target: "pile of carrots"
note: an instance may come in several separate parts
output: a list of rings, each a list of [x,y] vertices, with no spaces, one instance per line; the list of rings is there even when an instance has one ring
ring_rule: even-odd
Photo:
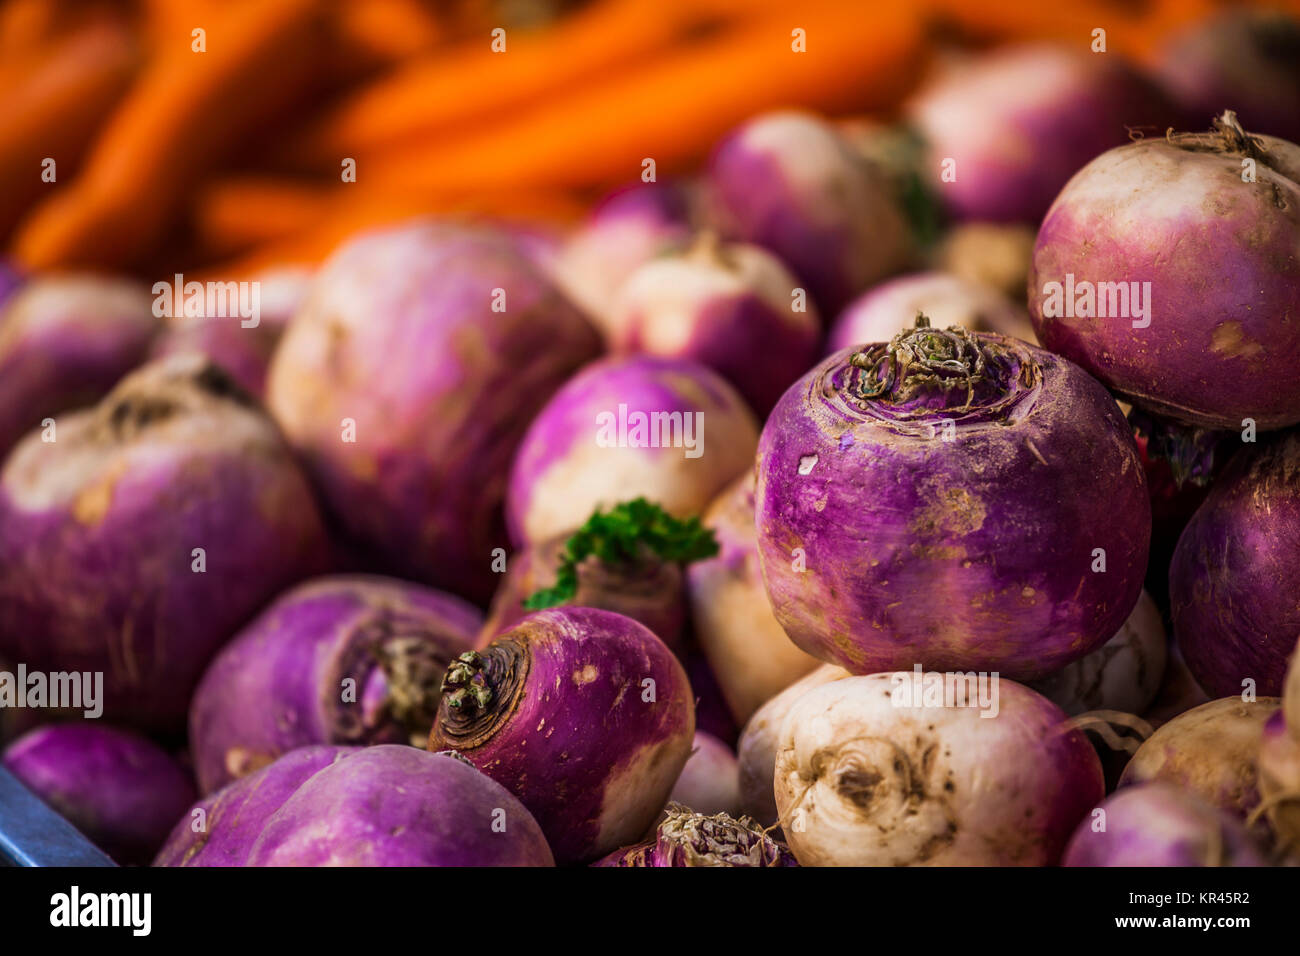
[[[460,214],[559,223],[573,221],[604,188],[636,178],[649,157],[661,177],[691,168],[726,130],[761,110],[793,106],[833,113],[888,113],[914,87],[938,43],[1071,38],[1084,45],[1095,27],[1107,29],[1109,47],[1140,57],[1171,30],[1213,11],[1215,0],[1097,0],[1050,5],[1037,0],[803,0],[588,0],[584,3],[446,0],[154,0],[0,0],[0,235],[8,254],[30,268],[109,268],[151,276],[185,270],[251,274],[266,266],[316,262],[353,231],[418,213]]]

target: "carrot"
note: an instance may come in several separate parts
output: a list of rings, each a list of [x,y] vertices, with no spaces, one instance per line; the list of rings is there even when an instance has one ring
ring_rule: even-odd
[[[435,140],[359,167],[360,173],[395,188],[479,189],[552,186],[579,187],[625,180],[638,174],[643,157],[655,158],[659,173],[674,171],[702,155],[723,132],[759,111],[785,106],[835,110],[886,108],[894,104],[919,76],[923,51],[921,23],[905,11],[885,6],[865,15],[858,4],[839,0],[817,0],[791,13],[772,13],[751,24],[676,50],[669,56],[532,109],[479,134],[450,142]],[[791,31],[797,26],[807,31],[807,53],[791,51]]]
[[[20,66],[23,81],[13,84],[0,79],[0,184],[0,237],[6,236],[27,207],[44,191],[58,187],[42,180],[43,162],[47,157],[55,160],[56,183],[72,177],[81,156],[108,111],[126,91],[137,62],[134,40],[124,26],[100,19],[62,37]]]
[[[115,267],[135,261],[164,235],[175,219],[186,194],[203,170],[246,144],[245,139],[262,122],[296,98],[308,83],[319,9],[316,0],[259,0],[223,5],[220,17],[209,22],[205,53],[192,53],[188,42],[162,54],[131,91],[94,146],[82,175],[40,205],[19,231],[15,247],[19,259],[31,267],[86,266]]]
[[[223,179],[205,185],[199,192],[194,205],[193,230],[200,246],[212,254],[229,255],[308,229],[326,215],[335,203],[336,190],[313,183],[266,176],[245,176]]]
[[[416,0],[369,0],[363,3],[336,0],[330,12],[330,27],[348,58],[374,67],[398,63],[408,58],[434,49],[447,38],[447,25],[439,21],[429,5]]]

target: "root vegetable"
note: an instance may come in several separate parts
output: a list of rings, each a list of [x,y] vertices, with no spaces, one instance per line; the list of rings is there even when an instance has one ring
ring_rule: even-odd
[[[665,821],[659,825],[653,840],[618,850],[592,865],[602,867],[769,867],[798,866],[790,851],[770,837],[749,817],[734,818],[724,813],[710,815],[694,812],[683,806],[670,803]]]
[[[194,785],[188,773],[167,753],[143,736],[115,728],[85,722],[50,725],[31,731],[8,746],[0,762],[26,786],[83,832],[88,838],[121,864],[147,863],[166,838],[174,823],[195,799]]]
[[[1277,841],[1278,847],[1283,853],[1293,853],[1300,849],[1300,734],[1293,730],[1285,715],[1280,711],[1273,714],[1264,725],[1258,759],[1257,776],[1261,802],[1254,812],[1265,814]]]
[[[932,255],[934,267],[963,279],[992,287],[1016,302],[1023,302],[1037,229],[1023,224],[1010,224],[971,222],[956,225],[947,232]]]
[[[223,372],[199,356],[178,356],[149,364],[124,380],[96,407],[60,418],[55,443],[34,432],[13,451],[0,477],[0,652],[35,669],[104,672],[104,715],[114,721],[172,730],[183,724],[191,692],[211,657],[257,609],[284,587],[320,570],[328,549],[325,534],[307,482],[273,424]]]
[[[701,513],[720,489],[751,466],[758,432],[753,415],[736,391],[713,371],[687,360],[641,356],[605,360],[587,367],[560,390],[532,422],[511,467],[507,497],[507,517],[512,539],[523,545],[570,533],[598,509],[642,495],[681,519]]]
[[[666,646],[645,627],[621,615],[595,609],[567,607],[537,612],[500,636],[480,652],[465,654],[446,673],[437,721],[427,746],[431,751],[455,749],[517,796],[537,819],[560,863],[592,860],[643,835],[661,810],[689,755],[694,729],[692,694],[683,670]]]
[[[810,691],[793,704],[780,730],[775,772],[775,794],[784,831],[801,866],[920,865],[1050,865],[1056,863],[1077,823],[1104,795],[1102,771],[1095,752],[1082,733],[1070,728],[1061,709],[1028,688],[1002,679],[997,688],[996,715],[986,720],[977,706],[922,706],[901,702],[894,692],[913,675],[883,673],[834,681]]]
[[[728,745],[708,732],[696,731],[690,755],[670,794],[669,800],[699,814],[710,815],[722,813],[736,815],[740,813],[739,768],[736,756]]]
[[[1092,651],[1114,635],[1137,601],[1145,571],[1150,531],[1150,506],[1136,447],[1116,402],[1092,379],[1065,359],[1009,337],[927,328],[921,324],[886,343],[842,351],[823,361],[786,393],[763,428],[757,464],[756,515],[762,573],[778,622],[804,651],[859,674],[913,667],[996,671],[1015,679],[1037,679]]]
[[[519,253],[512,239],[493,233],[419,222],[355,238],[334,254],[318,273],[306,304],[290,324],[273,361],[267,387],[269,407],[307,461],[328,504],[349,534],[395,572],[478,599],[487,599],[492,589],[491,551],[506,542],[500,509],[510,460],[530,418],[577,367],[598,354],[598,336],[576,309]]]
[[[458,655],[470,650],[483,618],[477,609],[452,596],[406,582],[373,576],[338,576],[307,581],[279,597],[220,651],[204,674],[190,707],[190,744],[202,792],[208,793],[296,748],[316,744],[425,743],[435,718],[441,675]]]

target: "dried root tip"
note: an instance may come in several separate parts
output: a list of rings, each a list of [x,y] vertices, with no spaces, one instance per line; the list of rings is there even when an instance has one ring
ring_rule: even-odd
[[[793,857],[787,849],[768,836],[752,818],[745,816],[736,819],[725,813],[706,815],[694,812],[680,804],[670,803],[666,810],[666,819],[658,829],[655,851],[663,865],[726,867],[770,867],[794,865]]]
[[[482,658],[477,652],[470,651],[462,654],[451,664],[442,680],[441,690],[449,707],[469,718],[487,711],[493,699],[492,689],[488,686]]]

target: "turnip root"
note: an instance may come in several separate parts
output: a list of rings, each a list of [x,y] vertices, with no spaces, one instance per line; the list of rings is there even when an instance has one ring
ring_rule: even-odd
[[[1241,447],[1214,484],[1180,536],[1169,571],[1172,621],[1177,642],[1197,682],[1214,696],[1240,695],[1247,680],[1260,695],[1281,695],[1288,662],[1300,629],[1300,608],[1287,587],[1278,584],[1300,578],[1300,486],[1295,479],[1300,465],[1300,436],[1290,432]]]
[[[274,425],[222,371],[200,356],[181,355],[149,364],[126,378],[95,408],[61,417],[53,443],[34,432],[13,451],[0,476],[0,652],[35,669],[104,672],[104,715],[114,721],[171,729],[182,726],[191,693],[209,659],[257,609],[283,588],[319,570],[328,553],[325,534],[307,482]]]
[[[785,389],[815,361],[821,330],[816,305],[795,298],[798,281],[775,256],[760,247],[743,243],[720,243],[715,235],[706,232],[690,248],[653,259],[636,270],[621,287],[615,309],[616,332],[610,343],[615,352],[692,359],[711,368],[733,384],[760,417],[765,416]]]
[[[858,154],[830,123],[808,113],[779,112],[756,117],[731,134],[714,152],[705,175],[705,202],[710,220],[724,236],[766,247],[782,259],[802,281],[825,316],[837,313],[856,292],[906,265],[913,253],[911,229],[896,201],[889,175]]]
[[[0,288],[0,459],[29,430],[66,411],[95,403],[121,378],[145,358],[152,338],[160,328],[147,289],[134,281],[70,275],[32,278],[8,291]],[[0,277],[0,287],[8,283]]]
[[[693,563],[687,570],[694,634],[711,665],[735,721],[743,724],[762,704],[819,663],[790,640],[773,615],[759,569],[754,511],[754,475],[749,471],[726,488],[705,513],[704,523],[714,531],[719,547],[718,556]]]
[[[713,371],[687,360],[641,356],[604,360],[586,368],[560,389],[529,427],[510,471],[506,513],[512,539],[520,546],[564,535],[579,527],[597,509],[636,497],[645,497],[680,519],[701,513],[720,489],[752,465],[758,430],[753,415],[735,390]]]
[[[1184,424],[1240,430],[1249,418],[1259,429],[1275,429],[1300,421],[1300,377],[1292,374],[1294,357],[1300,350],[1300,325],[1287,318],[1300,313],[1300,154],[1300,147],[1281,139],[1248,133],[1230,110],[1214,121],[1215,131],[1146,139],[1103,153],[1078,172],[1061,192],[1044,219],[1036,243],[1030,282],[1030,311],[1041,343],[1084,367],[1126,401]]]
[[[1161,726],[1146,740],[1129,761],[1120,780],[1121,786],[1156,780],[1166,781],[1196,794],[1212,805],[1243,819],[1249,817],[1260,801],[1256,768],[1264,723],[1279,709],[1280,700],[1274,697],[1261,697],[1249,704],[1237,696],[1209,702],[1184,713]]]
[[[958,329],[932,330],[921,315],[918,327],[898,334],[890,343],[843,350],[824,360],[783,396],[762,430],[757,463],[756,516],[762,571],[775,615],[791,639],[808,653],[858,674],[912,668],[996,671],[1018,680],[1042,678],[1111,639],[1137,602],[1146,568],[1151,506],[1132,435],[1113,397],[1074,364],[1016,339]]]
[[[483,621],[480,611],[457,598],[407,582],[368,576],[339,576],[309,580],[279,597],[217,654],[198,685],[190,709],[190,744],[202,792],[208,793],[298,747],[320,744],[426,743],[439,701],[439,682],[449,663],[470,648]]]
[[[176,821],[195,799],[195,789],[189,775],[172,757],[148,739],[130,732],[90,722],[48,725],[31,731],[9,745],[0,762],[33,792],[71,822],[93,842],[121,864],[148,863]]]
[[[1261,801],[1254,813],[1265,813],[1279,848],[1283,853],[1293,853],[1300,849],[1300,734],[1293,730],[1282,712],[1278,711],[1270,717],[1264,726],[1258,758],[1257,777]]]
[[[1135,715],[1143,713],[1154,699],[1161,685],[1166,661],[1166,638],[1159,611],[1149,594],[1143,590],[1135,607],[1113,638],[1096,650],[1043,679],[1033,682],[1030,686],[1051,700],[1072,716],[1089,711],[1114,711]]]
[[[492,550],[506,543],[500,512],[510,460],[529,420],[566,378],[599,351],[599,337],[577,310],[522,256],[509,236],[419,221],[352,239],[321,267],[305,305],[291,322],[272,363],[267,389],[269,406],[307,462],[333,513],[355,540],[373,550],[382,565],[407,576],[483,601],[492,593]]]
[[[736,815],[740,813],[739,768],[736,756],[729,746],[711,734],[696,730],[690,755],[670,794],[670,800],[698,814],[711,815],[722,813]]]
[[[464,654],[445,675],[438,716],[427,749],[457,751],[516,795],[537,819],[560,863],[589,861],[642,836],[660,812],[689,755],[694,729],[692,694],[683,669],[665,645],[641,624],[615,613],[587,608],[567,607],[535,612],[480,651]]]
[[[907,108],[907,115],[927,144],[926,167],[931,172],[933,189],[950,214],[958,220],[1036,223],[1074,172],[1103,150],[1128,142],[1130,126],[1162,132],[1181,118],[1157,88],[1114,55],[1101,56],[1063,46],[1030,45],[1006,47],[955,67],[921,90]]]
[[[1076,867],[1165,867],[1264,866],[1268,864],[1239,820],[1202,801],[1197,795],[1168,783],[1154,782],[1126,788],[1112,795],[1079,824],[1065,852],[1061,865]]]
[[[940,272],[921,272],[891,279],[872,288],[849,304],[835,321],[827,340],[827,353],[854,346],[889,341],[901,331],[911,326],[917,312],[924,313],[935,327],[944,328],[955,325],[970,331],[993,332],[1016,337],[1031,343],[1035,341],[1027,313],[992,288]]]
[[[734,818],[726,813],[707,815],[670,802],[664,821],[658,827],[652,840],[618,850],[592,865],[600,867],[778,867],[798,865],[793,856],[786,848],[766,835],[763,830],[749,817]]]
[[[971,222],[956,225],[948,231],[931,255],[933,268],[969,281],[992,287],[1016,302],[1023,302],[1037,229],[1021,224]]]
[[[879,674],[838,680],[809,691],[793,704],[780,730],[775,771],[775,794],[783,830],[801,866],[919,865],[1050,865],[1056,863],[1077,823],[1104,795],[1102,770],[1095,752],[1082,733],[1070,728],[1062,711],[1035,691],[1004,679],[990,696],[995,712],[968,698],[965,706],[927,706],[898,693],[914,680],[912,673]]]
[[[756,710],[743,729],[737,747],[740,786],[741,810],[766,826],[777,823],[779,817],[773,786],[779,733],[786,716],[797,701],[814,688],[852,675],[838,665],[822,664],[773,697]]]

